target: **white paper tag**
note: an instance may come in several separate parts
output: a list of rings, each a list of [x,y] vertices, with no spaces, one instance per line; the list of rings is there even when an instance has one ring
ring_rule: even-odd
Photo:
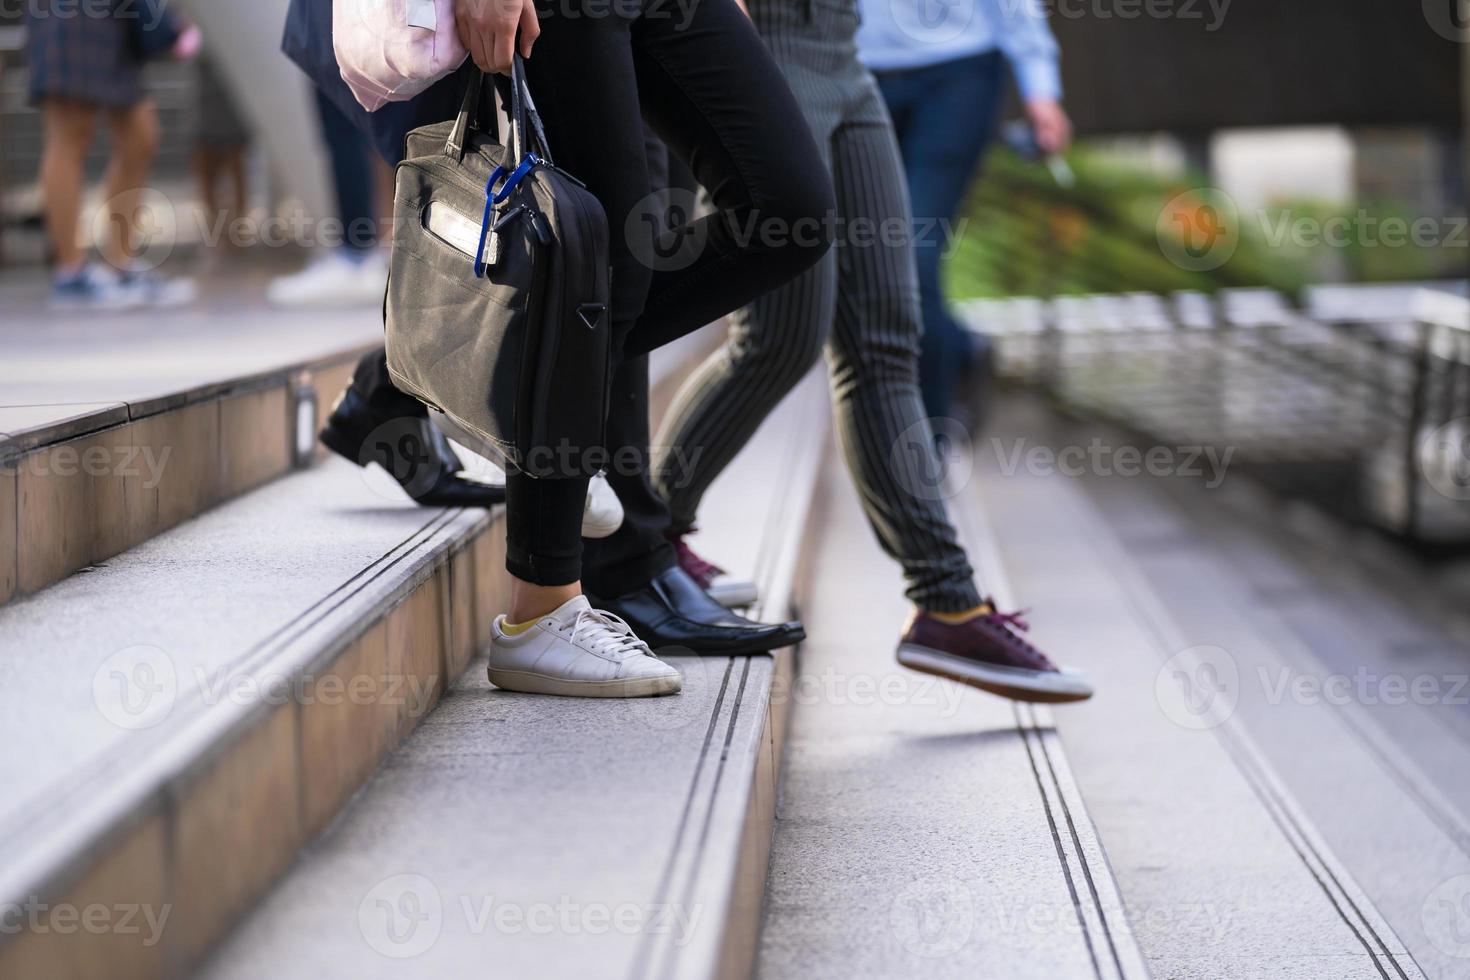
[[[425,29],[431,31],[437,31],[437,13],[434,0],[406,0],[406,18],[408,26]]]

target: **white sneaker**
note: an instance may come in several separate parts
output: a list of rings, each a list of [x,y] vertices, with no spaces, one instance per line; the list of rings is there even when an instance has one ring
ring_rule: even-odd
[[[581,532],[582,537],[596,539],[608,537],[620,528],[624,520],[624,510],[618,496],[602,473],[590,479],[584,510]],[[504,470],[478,450],[470,437],[440,413],[434,412],[429,415],[436,426],[450,438],[465,464],[464,473],[467,478],[491,485],[504,486],[506,479]]]
[[[137,296],[139,304],[156,308],[176,308],[192,304],[198,297],[198,287],[195,280],[188,278],[170,278],[161,276],[149,270],[124,272],[120,281],[123,288],[130,290]]]
[[[137,308],[144,300],[135,290],[128,288],[116,274],[93,263],[89,263],[74,274],[57,280],[53,285],[49,307],[55,311],[99,311],[112,312]]]
[[[599,539],[609,537],[622,526],[625,516],[624,509],[617,495],[603,474],[598,474],[589,481],[582,525],[583,538]]]
[[[344,256],[339,249],[333,251],[313,261],[301,272],[272,279],[267,291],[267,299],[276,306],[318,308],[381,305],[387,270],[384,261],[375,251],[357,260]]]
[[[677,670],[657,658],[620,617],[593,608],[584,596],[576,597],[516,635],[505,634],[506,616],[500,616],[494,621],[487,673],[491,683],[504,690],[574,697],[626,698],[675,694],[681,689],[682,679]]]

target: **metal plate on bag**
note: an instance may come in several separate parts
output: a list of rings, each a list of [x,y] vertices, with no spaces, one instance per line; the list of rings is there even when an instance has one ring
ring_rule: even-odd
[[[481,231],[481,221],[468,217],[437,201],[430,201],[424,212],[424,226],[433,235],[471,259],[475,258]],[[484,260],[487,265],[494,265],[499,256],[498,235],[492,234],[487,237]]]

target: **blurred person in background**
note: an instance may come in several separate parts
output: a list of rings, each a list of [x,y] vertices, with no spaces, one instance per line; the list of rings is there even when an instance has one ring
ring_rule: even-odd
[[[216,244],[228,247],[231,243],[228,232],[233,222],[248,211],[248,185],[246,171],[246,154],[251,141],[250,132],[213,59],[207,53],[199,61],[197,100],[198,129],[194,154],[194,167],[206,216],[206,227],[222,231]]]
[[[40,176],[47,230],[54,255],[53,307],[105,311],[145,305],[175,305],[193,300],[193,283],[163,279],[135,262],[138,246],[138,192],[144,189],[159,141],[159,124],[155,107],[142,88],[142,70],[147,59],[166,56],[185,61],[200,50],[200,31],[167,11],[160,2],[128,3],[124,0],[80,5],[70,0],[32,0],[26,6],[26,40],[30,101],[41,110],[44,142]],[[85,163],[99,117],[105,118],[112,138],[112,155],[105,179],[106,240],[96,243],[110,269],[90,261],[78,239],[85,179]]]
[[[952,221],[959,211],[971,181],[997,129],[1008,87],[1007,64],[1017,83],[1040,155],[1063,153],[1071,141],[1071,123],[1062,106],[1058,46],[1048,26],[1042,0],[972,0],[948,6],[937,19],[929,15],[928,0],[861,0],[862,24],[857,36],[862,60],[875,73],[897,135],[906,171],[912,213],[921,222]],[[950,243],[936,233],[915,242],[924,325],[919,377],[928,416],[945,419],[954,413],[957,381],[972,368],[988,364],[988,346],[981,348],[949,313],[941,284],[941,264]]]
[[[340,235],[324,231],[316,245],[320,249],[303,271],[273,280],[268,289],[268,299],[274,304],[287,307],[372,306],[382,304],[387,277],[387,260],[379,246],[376,194],[375,159],[364,135],[333,101],[318,89],[315,94],[321,126],[321,135],[327,149],[340,222]]]

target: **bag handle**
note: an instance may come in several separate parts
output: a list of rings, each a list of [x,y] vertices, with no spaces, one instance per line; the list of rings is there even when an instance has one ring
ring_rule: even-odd
[[[511,77],[495,76],[496,88],[509,90],[501,91],[502,103],[505,107],[510,124],[509,138],[505,143],[507,154],[506,166],[513,169],[534,148],[543,162],[551,163],[552,159],[542,123],[531,98],[527,84],[523,59],[517,53],[513,58]],[[446,142],[445,153],[457,162],[463,159],[465,144],[470,134],[475,131],[483,92],[487,78],[484,72],[475,68],[454,125]]]

